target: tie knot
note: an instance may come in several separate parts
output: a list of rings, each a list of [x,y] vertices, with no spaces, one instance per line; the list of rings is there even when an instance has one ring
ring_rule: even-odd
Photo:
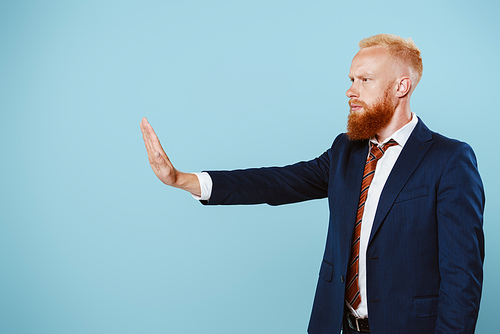
[[[381,147],[380,147],[376,145],[372,145],[371,152],[370,150],[370,155],[373,155],[372,160],[373,158],[377,159],[377,160],[381,158],[387,149],[392,146],[398,145],[398,144],[395,140],[391,139],[385,144]]]

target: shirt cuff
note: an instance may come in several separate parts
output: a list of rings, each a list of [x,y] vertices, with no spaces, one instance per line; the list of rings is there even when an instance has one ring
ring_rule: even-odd
[[[201,192],[201,196],[197,196],[192,194],[193,198],[197,200],[208,201],[211,195],[213,184],[212,180],[210,176],[207,172],[202,172],[200,173],[194,173],[198,178],[198,179],[200,186]]]

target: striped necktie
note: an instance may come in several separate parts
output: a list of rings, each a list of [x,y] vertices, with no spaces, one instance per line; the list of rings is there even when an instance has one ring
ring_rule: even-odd
[[[359,269],[359,258],[361,223],[369,187],[373,179],[376,167],[378,161],[389,147],[397,145],[397,142],[392,139],[381,147],[372,144],[372,146],[364,168],[362,183],[354,231],[351,253],[347,275],[347,282],[345,299],[354,310],[357,309],[361,301],[358,281]]]

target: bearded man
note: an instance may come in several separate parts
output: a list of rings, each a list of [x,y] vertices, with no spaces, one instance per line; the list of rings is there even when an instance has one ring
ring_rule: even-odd
[[[308,333],[365,333],[386,334],[409,333],[473,333],[477,321],[483,278],[484,240],[482,226],[484,206],[484,192],[473,151],[467,144],[447,138],[429,130],[410,108],[410,98],[422,75],[422,61],[419,50],[411,40],[392,35],[381,34],[361,40],[359,51],[353,59],[349,75],[352,84],[347,93],[350,109],[346,134],[339,135],[328,150],[316,159],[287,166],[229,171],[212,171],[195,174],[183,173],[175,169],[164,152],[151,126],[144,117],[141,128],[153,171],[165,184],[187,190],[207,205],[265,203],[276,205],[328,197],[330,214],[328,234],[309,326]]]

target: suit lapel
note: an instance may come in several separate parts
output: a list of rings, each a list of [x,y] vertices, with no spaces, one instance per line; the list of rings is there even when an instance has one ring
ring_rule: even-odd
[[[420,119],[405,145],[392,170],[385,184],[380,197],[368,244],[369,246],[398,195],[401,191],[433,143],[431,132]]]
[[[351,245],[354,228],[359,200],[359,196],[361,185],[364,167],[368,153],[369,146],[367,141],[360,142],[356,142],[353,147],[350,155],[350,159],[347,168],[343,194],[344,196],[342,212],[343,214],[341,228],[343,228],[347,245]],[[350,247],[343,247],[340,249],[345,249],[350,253]],[[348,260],[350,254],[347,254],[344,258]]]

